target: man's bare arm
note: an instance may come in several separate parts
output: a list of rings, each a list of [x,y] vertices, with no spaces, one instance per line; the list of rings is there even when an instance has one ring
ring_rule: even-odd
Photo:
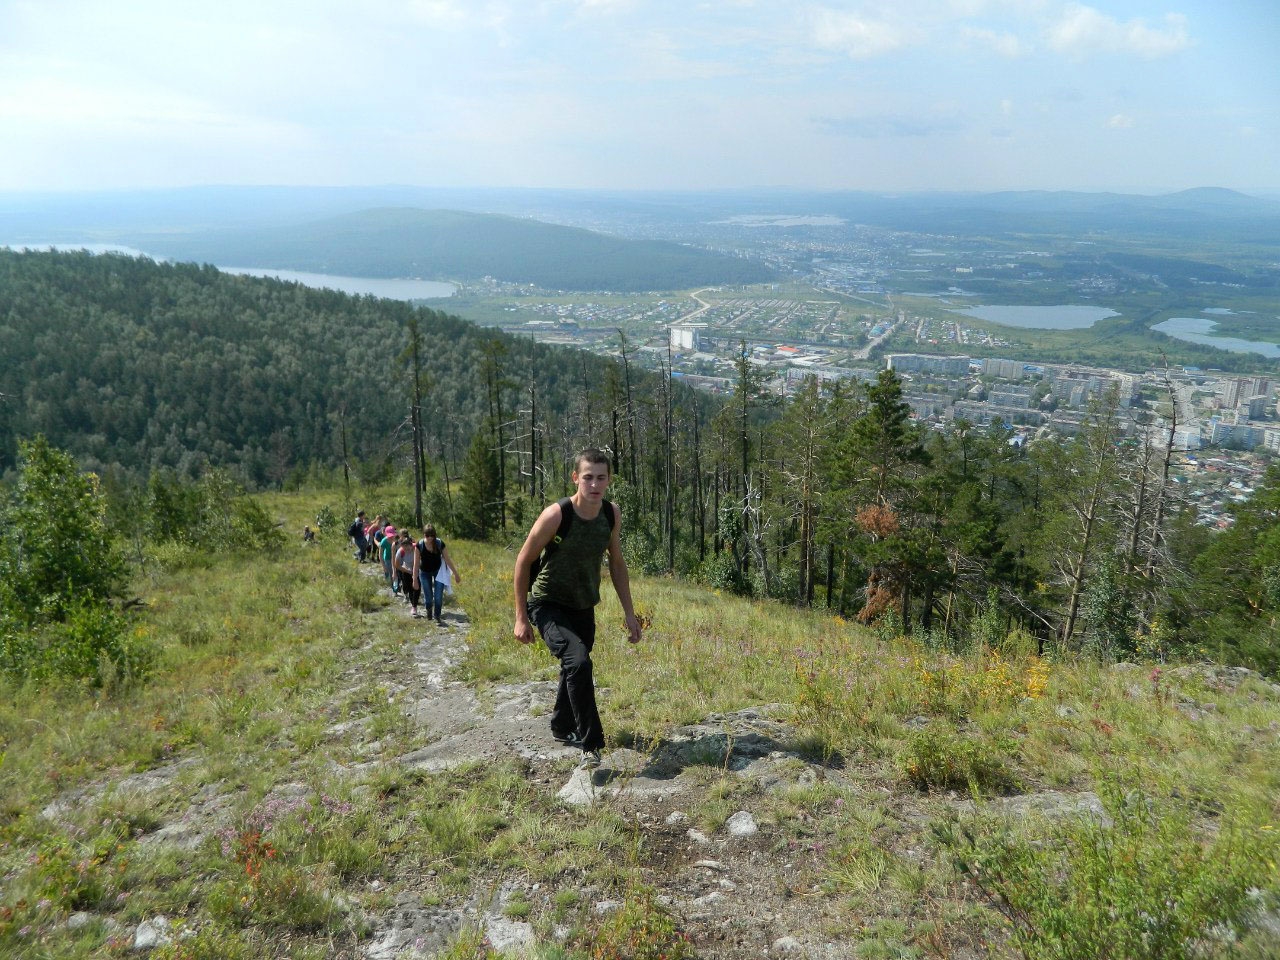
[[[614,528],[608,546],[608,560],[611,579],[624,611],[629,642],[638,643],[641,637],[641,630],[639,622],[635,616],[629,583],[629,573],[622,550],[620,541],[621,515],[615,504],[615,513]]]
[[[517,640],[526,644],[533,642],[533,632],[528,618],[527,595],[529,590],[531,565],[555,535],[559,528],[561,511],[558,504],[552,504],[543,511],[535,522],[519,553],[514,567],[513,586],[515,619],[514,634]]]

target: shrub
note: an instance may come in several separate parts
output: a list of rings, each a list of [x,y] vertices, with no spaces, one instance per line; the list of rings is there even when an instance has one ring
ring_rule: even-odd
[[[629,897],[621,908],[612,914],[594,934],[590,944],[590,957],[594,960],[680,960],[692,956],[692,949],[687,937],[678,931],[672,917],[657,901],[652,890],[642,888]]]
[[[1107,957],[1116,960],[1187,960],[1214,955],[1214,941],[1232,940],[1255,912],[1254,894],[1273,880],[1279,841],[1271,829],[1226,821],[1215,834],[1198,828],[1188,807],[1181,802],[1156,801],[1140,792],[1108,781],[1100,791],[1113,824],[1091,816],[1060,821],[1045,839],[1022,836],[1007,824],[966,826],[954,822],[935,826],[934,833],[958,870],[971,879],[1012,926],[1014,942],[1027,960],[1074,960],[1081,957]]]
[[[74,600],[84,598],[104,601],[119,594],[125,570],[124,557],[114,543],[108,529],[106,500],[95,475],[80,473],[70,455],[52,447],[41,436],[32,441],[20,443],[20,470],[15,492],[9,505],[0,504],[0,527],[6,532],[0,543],[1,612],[28,624],[61,619]]]
[[[200,928],[183,931],[179,938],[158,947],[148,955],[149,960],[250,960],[260,954],[234,930],[216,925],[210,925]]]
[[[345,511],[336,510],[333,504],[326,504],[319,509],[315,515],[314,522],[317,533],[326,534],[333,532],[344,533],[344,526],[338,517],[345,516]]]
[[[371,836],[369,808],[356,808],[350,801],[324,794],[318,797],[271,795],[238,822],[218,833],[225,863],[224,876],[211,898],[211,909],[227,923],[262,923],[304,930],[339,929],[347,920],[350,905],[334,892],[335,882],[370,872],[377,859],[377,843]]]
[[[208,901],[209,908],[215,917],[228,924],[239,926],[262,924],[305,931],[339,931],[346,924],[347,908],[331,891],[328,879],[321,871],[306,872],[288,864],[269,862],[251,876],[226,878],[215,884]]]
[[[438,960],[498,960],[498,955],[492,950],[482,929],[474,926],[466,926],[458,932],[445,950],[438,955]]]
[[[915,656],[910,662],[913,685],[921,709],[927,712],[960,720],[967,718],[980,708],[1012,707],[1026,698],[1037,699],[1043,695],[1047,686],[1049,671],[1047,662],[1033,656],[1014,661],[1005,659],[997,650],[981,647],[965,658],[953,658],[941,653],[931,657]]]
[[[750,593],[750,588],[730,553],[726,551],[718,554],[709,554],[698,568],[696,576],[699,581],[713,588],[744,595]]]
[[[204,551],[268,547],[282,544],[283,536],[265,510],[225,473],[210,470],[199,482],[191,483],[169,473],[155,473],[149,480],[145,505],[149,537],[158,544],[183,544]]]
[[[131,837],[135,834],[134,826],[126,819],[108,814],[84,827],[76,826],[70,833],[54,830],[30,837],[35,843],[35,850],[27,859],[24,870],[10,876],[11,885],[6,892],[21,904],[23,900],[65,911],[108,907],[114,903],[123,864],[128,861]]]
[[[918,788],[968,789],[973,793],[1007,792],[1017,786],[1017,781],[1009,769],[1006,758],[1013,748],[1013,742],[1003,738],[988,740],[962,736],[936,723],[913,734],[906,748],[898,756],[898,767],[905,777]]]
[[[371,612],[380,608],[381,602],[377,594],[377,588],[379,584],[374,582],[373,578],[362,578],[358,580],[347,580],[340,583],[337,589],[339,595],[344,606],[356,612],[364,613]]]
[[[0,620],[0,668],[12,677],[37,679],[52,677],[89,680],[95,687],[121,680],[128,681],[145,679],[153,663],[153,649],[141,628],[130,632],[127,619],[105,604],[91,599],[80,599],[68,607],[64,620],[29,626]]]

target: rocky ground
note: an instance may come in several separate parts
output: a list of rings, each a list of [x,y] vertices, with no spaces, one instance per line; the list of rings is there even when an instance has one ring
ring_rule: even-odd
[[[399,696],[413,722],[431,734],[431,745],[397,757],[375,761],[434,771],[479,761],[519,757],[530,781],[570,806],[608,804],[643,830],[645,878],[690,938],[699,956],[741,958],[766,956],[837,957],[852,955],[850,948],[827,942],[819,933],[823,923],[817,904],[795,894],[813,882],[804,864],[786,854],[786,843],[757,821],[750,808],[737,811],[711,836],[697,829],[689,812],[706,794],[709,769],[744,781],[745,793],[761,793],[840,775],[837,769],[794,751],[795,730],[770,717],[775,708],[764,707],[708,717],[700,724],[677,728],[660,741],[606,751],[599,770],[574,769],[581,752],[553,741],[545,718],[555,697],[554,682],[497,685],[482,696],[449,676],[463,654],[467,622],[463,614],[449,614],[446,629],[427,628],[427,636],[408,651],[408,670],[386,676],[382,682]],[[535,942],[533,925],[503,915],[512,897],[549,910],[555,891],[513,878],[485,878],[465,901],[435,908],[424,907],[411,882],[402,888],[396,908],[372,919],[374,932],[362,954],[371,960],[431,956],[464,923],[480,923],[493,947],[517,953]],[[595,915],[621,906],[600,890],[578,890]],[[397,605],[392,612],[408,617],[408,609]],[[343,732],[358,736],[358,722]]]
[[[402,618],[415,639],[392,653],[376,650],[373,641],[351,650],[344,680],[350,692],[375,690],[386,697],[369,697],[327,728],[325,745],[335,773],[357,779],[386,767],[437,773],[486,761],[520,763],[529,784],[569,809],[607,805],[642,837],[636,862],[645,880],[702,957],[747,958],[778,956],[834,958],[852,956],[853,944],[826,937],[828,900],[806,895],[813,885],[812,855],[796,847],[758,807],[782,790],[845,780],[840,758],[816,759],[796,747],[797,731],[775,717],[780,708],[767,706],[707,717],[700,723],[674,729],[659,740],[606,751],[599,770],[575,769],[581,754],[552,740],[546,718],[556,691],[552,681],[499,685],[480,692],[453,677],[464,652],[469,621],[461,609],[446,609],[444,625],[410,619],[408,607],[396,601],[372,616]],[[374,907],[359,905],[366,890],[353,891],[348,908],[360,917],[357,947],[334,947],[337,954],[380,960],[436,956],[465,927],[482,929],[492,947],[518,957],[535,945],[535,929],[529,919],[550,914],[555,896],[572,888],[582,912],[598,918],[622,907],[616,892],[594,886],[589,878],[552,889],[517,876],[479,875],[465,894],[445,899],[424,895],[431,877],[390,875],[372,882],[371,889],[387,891]],[[43,809],[43,816],[63,822],[109,794],[155,801],[166,814],[139,841],[146,849],[191,851],[214,841],[227,828],[236,799],[220,782],[203,782],[202,756],[193,754],[144,772],[68,792]],[[77,912],[68,921],[73,930],[97,923],[111,944],[141,953],[193,932],[193,928],[161,915],[127,928],[108,916]],[[396,738],[373,735],[380,701],[393,701],[423,746],[395,754]],[[695,812],[717,781],[722,794],[743,802],[713,830]],[[276,784],[261,806],[286,807],[310,793],[301,772]],[[523,920],[508,908],[513,899],[529,905]],[[569,924],[552,929],[552,938],[569,936]],[[179,805],[159,800],[181,795]]]
[[[488,763],[515,763],[544,800],[568,808],[608,808],[638,837],[634,864],[701,957],[735,960],[777,956],[830,959],[863,956],[839,899],[819,892],[821,835],[804,842],[806,813],[793,803],[786,824],[777,812],[797,791],[830,789],[841,798],[863,798],[869,810],[889,803],[900,828],[878,833],[898,862],[934,868],[920,839],[930,815],[915,797],[836,757],[813,756],[778,705],[761,705],[670,730],[661,739],[608,750],[599,770],[575,769],[580,754],[553,741],[545,718],[556,692],[551,681],[498,685],[480,691],[456,679],[470,622],[458,608],[447,609],[444,625],[410,619],[407,607],[396,601],[370,617],[404,619],[394,629],[413,638],[393,649],[369,643],[350,651],[343,680],[350,692],[376,690],[377,696],[353,699],[330,719],[322,745],[333,774],[357,781],[386,770],[441,772]],[[572,921],[535,930],[534,919],[555,915],[559,896],[570,890],[579,913],[598,918],[621,908],[617,893],[586,874],[557,878],[554,889],[519,873],[476,872],[466,890],[441,897],[430,872],[424,876],[390,863],[380,878],[351,893],[347,904],[359,934],[334,947],[334,955],[371,960],[434,957],[465,928],[482,930],[492,947],[518,957],[542,942],[572,936]],[[42,811],[47,818],[61,820],[108,791],[145,797],[183,791],[183,803],[147,830],[141,843],[154,849],[196,850],[225,831],[236,798],[194,776],[202,758],[193,755],[129,777],[64,794]],[[78,912],[69,919],[73,929],[95,922],[120,945],[141,953],[185,934],[181,925],[157,916],[128,929],[107,917]],[[994,801],[1013,817],[1091,814],[1106,819],[1094,794],[1047,791]],[[265,802],[286,806],[311,792],[300,773],[275,785]],[[399,712],[415,746],[401,753],[403,739],[382,734],[388,702]],[[981,944],[948,944],[946,956],[977,957]],[[721,815],[706,816],[708,796],[715,794]],[[1212,712],[1214,704],[1194,703],[1186,708]],[[957,795],[951,805],[959,810],[972,806]]]

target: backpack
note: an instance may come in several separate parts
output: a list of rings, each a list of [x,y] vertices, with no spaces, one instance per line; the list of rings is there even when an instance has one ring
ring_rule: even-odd
[[[352,538],[357,539],[363,535],[363,526],[357,518],[348,529],[348,536]]]
[[[557,549],[570,530],[576,513],[572,506],[571,497],[564,497],[557,501],[561,514],[560,522],[555,536],[531,565],[528,588],[531,592],[534,582],[545,565],[549,555]],[[602,509],[609,521],[612,529],[616,524],[615,506],[608,500],[602,500]]]

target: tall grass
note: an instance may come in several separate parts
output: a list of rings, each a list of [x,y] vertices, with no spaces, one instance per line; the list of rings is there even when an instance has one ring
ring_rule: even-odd
[[[148,684],[91,689],[70,682],[6,687],[0,705],[0,953],[90,956],[103,944],[100,926],[76,938],[61,927],[69,911],[84,905],[130,924],[158,911],[198,925],[187,956],[269,956],[280,935],[322,957],[327,942],[355,943],[360,908],[342,902],[373,879],[435,870],[427,895],[448,901],[493,875],[546,884],[589,883],[637,904],[610,934],[621,944],[646,929],[667,949],[682,949],[667,916],[644,905],[644,881],[662,884],[635,856],[638,826],[609,809],[567,811],[514,764],[426,776],[386,768],[342,787],[327,766],[348,756],[323,731],[334,720],[366,712],[378,734],[411,738],[381,694],[351,665],[397,657],[415,633],[410,621],[377,613],[386,602],[350,560],[337,529],[314,548],[293,539],[270,556],[164,553],[133,586],[146,605],[136,622],[156,654]],[[708,830],[748,803],[797,869],[788,882],[839,907],[825,922],[829,933],[865,939],[867,955],[898,955],[977,942],[1000,928],[973,889],[942,867],[949,851],[927,828],[974,793],[1096,790],[1114,774],[1142,784],[1144,795],[1187,803],[1194,831],[1218,823],[1280,823],[1280,700],[1271,686],[1247,680],[1237,691],[1210,689],[1202,681],[1141,670],[1113,671],[1091,661],[1051,661],[978,642],[953,650],[844,622],[823,612],[745,600],[657,576],[632,578],[637,608],[651,623],[640,646],[626,644],[619,605],[607,585],[597,615],[596,676],[607,735],[617,744],[647,740],[711,715],[769,703],[794,726],[793,773],[815,757],[829,760],[828,780],[765,794],[709,767],[686,779],[704,793],[687,808]],[[464,578],[449,606],[464,609],[473,624],[460,674],[478,685],[556,677],[557,664],[540,643],[522,648],[511,635],[511,550],[452,538],[443,531]],[[237,829],[226,852],[218,839],[185,854],[152,854],[140,846],[138,833],[177,816],[210,783],[229,805],[224,814]],[[111,798],[45,820],[37,812],[68,791],[176,762],[194,759],[149,795]],[[283,781],[302,782],[307,802],[254,839],[249,819]],[[271,497],[267,504],[293,535],[327,502],[323,495]],[[1172,848],[1157,830],[1133,831],[1112,835],[1139,860]],[[1027,876],[1062,876],[1065,861],[1025,859]],[[988,851],[1040,839],[990,828]],[[585,938],[600,932],[602,921],[567,901],[554,910],[580,913]],[[351,807],[339,820],[325,820],[325,795]],[[1217,855],[1203,858],[1207,877],[1221,874]],[[564,953],[590,954],[587,938]]]

